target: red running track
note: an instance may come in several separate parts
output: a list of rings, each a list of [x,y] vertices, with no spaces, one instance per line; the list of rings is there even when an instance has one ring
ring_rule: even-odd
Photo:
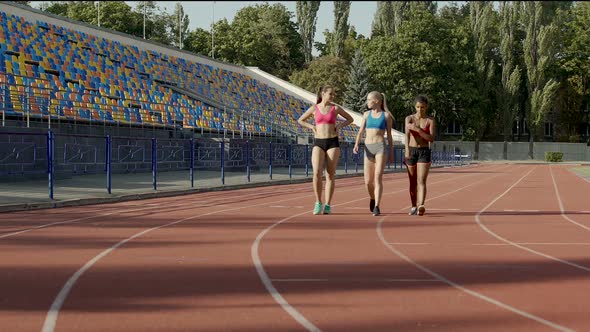
[[[105,205],[0,214],[0,331],[8,331],[446,331],[590,331],[590,227],[589,182],[582,180],[566,166],[503,164],[434,169],[428,179],[427,215],[408,216],[407,177],[403,174],[386,175],[382,217],[373,217],[368,210],[368,197],[361,177],[337,179],[332,215],[312,216],[313,197],[311,183],[208,193]]]

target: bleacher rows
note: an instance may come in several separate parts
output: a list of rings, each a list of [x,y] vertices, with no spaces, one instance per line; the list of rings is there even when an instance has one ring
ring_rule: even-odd
[[[310,107],[310,103],[275,89],[246,75],[205,64],[150,51],[140,50],[137,46],[129,45],[39,21],[30,22],[21,17],[0,12],[0,83],[4,112],[8,115],[26,115],[46,117],[60,117],[85,121],[131,123],[164,126],[176,126],[238,131],[243,130],[259,133],[270,133],[271,127],[293,133],[309,135],[309,131],[300,127],[295,120]],[[162,84],[172,85],[207,97],[227,107],[222,109],[176,92]],[[353,140],[357,132],[356,126],[351,126],[342,130],[345,140]],[[243,112],[239,114],[227,108]]]

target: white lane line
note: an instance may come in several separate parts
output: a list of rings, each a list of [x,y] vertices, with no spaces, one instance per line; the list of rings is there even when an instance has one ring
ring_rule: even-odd
[[[157,208],[163,205],[167,208],[186,208],[188,204],[189,208],[212,207],[212,206],[219,207],[228,206],[224,204],[214,204],[216,201],[210,201],[211,204],[203,204],[205,201],[199,201],[194,203],[188,202],[190,203],[185,202],[181,204],[157,203],[144,204],[150,206],[148,207],[142,206],[138,208],[124,210],[120,210],[107,213],[67,220],[31,227],[26,229],[0,235],[0,239],[6,238],[53,226],[64,224],[74,223],[85,220],[119,214],[142,211],[148,211],[152,209]],[[255,196],[260,193],[256,193],[251,196]],[[138,206],[138,204],[134,204],[133,206]],[[95,212],[96,210],[91,211]]]
[[[274,286],[271,279],[268,275],[260,258],[259,251],[260,244],[265,235],[279,225],[299,216],[313,212],[309,210],[304,212],[293,215],[280,220],[269,226],[260,232],[257,236],[251,247],[251,257],[256,270],[263,284],[269,293],[278,304],[301,325],[309,331],[318,332],[321,330],[295,309],[280,293]],[[334,205],[332,206],[340,206],[367,199],[365,197]],[[407,189],[402,189],[392,192],[387,193],[384,195],[407,192]],[[447,179],[432,183],[434,184],[457,180],[455,179],[447,177]],[[474,176],[474,174],[468,174],[463,177],[469,177]],[[316,218],[320,216],[312,216]],[[475,183],[470,184],[474,185]]]
[[[32,231],[50,227],[53,226],[63,224],[74,223],[80,221],[101,217],[108,216],[115,214],[120,214],[124,213],[141,211],[151,209],[151,207],[149,208],[142,207],[140,208],[125,210],[116,211],[108,213],[84,217],[46,224],[32,227],[27,229],[22,230],[1,235],[0,234],[0,239],[6,238],[17,235],[30,232]]]
[[[509,305],[469,289],[461,285],[450,280],[439,274],[416,262],[398,250],[385,239],[382,228],[382,224],[387,217],[382,217],[377,224],[377,230],[378,236],[382,243],[398,256],[428,274],[456,288],[473,296],[522,316],[536,321],[540,323],[551,327],[560,331],[569,332],[574,332],[574,330],[568,328],[549,321],[513,307]],[[500,197],[504,195],[519,182],[532,171],[532,170],[527,173],[516,183],[503,193]],[[480,214],[500,198],[498,197],[478,213]],[[439,197],[445,196],[448,194],[444,194],[430,199],[435,199]],[[477,214],[475,218],[479,218]]]
[[[398,250],[385,240],[382,230],[382,223],[386,217],[382,217],[378,222],[377,231],[379,237],[383,244],[398,256],[424,272],[445,283],[475,297],[505,309],[522,316],[536,321],[560,331],[569,332],[575,331],[568,328],[549,321],[513,307],[509,305],[472,290],[450,280],[439,274],[416,262]]]
[[[288,279],[271,279],[271,281],[276,282],[405,282],[411,283],[426,282],[440,282],[440,280],[434,279],[397,279],[393,278],[371,279],[364,279],[358,278],[354,279],[348,278],[326,279],[294,278],[290,278]]]
[[[66,299],[74,285],[82,275],[101,259],[109,254],[119,247],[130,241],[153,231],[166,227],[178,224],[182,222],[218,213],[244,209],[269,204],[266,202],[258,204],[243,206],[230,209],[218,210],[202,214],[181,219],[162,225],[150,228],[135,234],[125,239],[120,241],[97,255],[85,264],[69,278],[54,300],[48,312],[42,328],[42,332],[53,332],[55,328],[59,313]],[[278,202],[288,201],[296,199],[301,199],[309,195],[277,201]]]
[[[62,288],[54,300],[47,314],[42,330],[42,332],[53,332],[55,328],[60,310],[68,295],[74,285],[81,276],[96,263],[101,259],[106,256],[117,248],[130,241],[141,236],[158,229],[170,226],[189,220],[218,213],[266,205],[267,203],[252,205],[223,210],[219,210],[203,214],[182,219],[145,230],[119,242],[99,254],[89,261],[71,276]],[[256,268],[263,282],[275,300],[279,297],[282,298],[272,285],[261,264],[258,255],[258,244],[262,236],[259,235],[251,248],[253,253],[256,245],[255,255],[258,260],[259,264]],[[299,315],[304,321],[308,321],[283,299],[284,303],[277,301],[287,312]],[[277,201],[276,202],[282,202],[305,198],[309,195]],[[286,220],[283,219],[263,231],[264,233]],[[313,324],[309,323],[312,331],[320,331]],[[345,191],[353,191],[360,190],[361,188],[356,187]],[[434,183],[441,183],[453,180],[454,179],[447,179]],[[269,286],[276,292],[274,297]],[[392,193],[402,192],[406,190],[400,190]],[[474,174],[468,174],[464,177],[469,177]],[[403,176],[398,179],[403,181]],[[355,200],[356,202],[365,198]],[[296,216],[288,217],[289,219]],[[86,219],[91,217],[81,218]],[[48,225],[42,226],[47,227]]]
[[[392,245],[396,245],[419,246],[428,245],[445,246],[510,246],[510,244],[504,243],[417,243],[395,242],[387,242]],[[590,245],[590,243],[555,243],[533,242],[517,242],[517,244],[524,245],[557,245],[568,246],[566,245],[583,246]]]
[[[286,300],[273,285],[271,280],[265,270],[259,255],[259,246],[264,236],[274,228],[287,221],[298,216],[311,212],[312,211],[307,211],[283,219],[271,225],[259,233],[252,245],[251,250],[251,255],[257,272],[260,278],[267,290],[276,302],[300,324],[310,331],[320,331],[320,329],[308,320],[286,301]],[[364,200],[367,198],[362,198],[351,201],[335,205],[336,206],[344,205],[353,202]],[[452,178],[448,178],[444,180],[432,183],[434,184],[457,180]],[[407,190],[405,189],[396,191],[385,194],[392,194],[404,192]],[[470,177],[474,174],[468,174],[464,177]],[[474,185],[475,183],[470,184]]]
[[[100,260],[119,247],[132,240],[155,230],[174,225],[189,220],[218,213],[244,209],[268,204],[267,202],[258,204],[239,207],[231,209],[219,210],[185,218],[170,223],[147,229],[123,240],[103,251],[85,264],[69,278],[54,300],[46,316],[42,330],[42,332],[52,332],[54,331],[61,308],[72,288],[79,278],[89,269]],[[276,201],[277,203],[301,199],[309,197],[309,195],[302,196]],[[361,189],[356,187],[345,191],[352,191],[359,190]],[[439,182],[448,182],[448,179]],[[83,219],[91,218],[92,217],[87,217]]]
[[[517,185],[535,169],[533,168],[512,185],[508,189],[498,196],[487,205],[475,215],[475,221],[483,230],[497,239],[508,244],[512,245],[521,249],[529,252],[546,258],[552,260],[577,268],[585,271],[590,272],[590,268],[569,261],[563,260],[541,252],[531,249],[527,247],[511,241],[495,233],[482,223],[480,216],[490,207],[503,197]]]
[[[562,217],[571,223],[572,223],[578,226],[587,230],[590,230],[590,227],[587,226],[579,223],[575,221],[565,214],[565,211],[563,203],[557,186],[555,178],[553,174],[552,168],[550,165],[550,172],[553,183],[553,184],[557,199],[560,209],[560,213]]]
[[[300,209],[305,207],[302,206],[291,206],[275,205],[271,205],[268,207],[273,208],[296,208]]]

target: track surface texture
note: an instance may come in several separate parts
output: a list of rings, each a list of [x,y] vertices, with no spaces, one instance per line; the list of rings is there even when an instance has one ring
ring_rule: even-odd
[[[362,177],[337,179],[331,215],[312,215],[314,199],[311,183],[214,192],[111,204],[6,213],[0,214],[0,331],[459,331],[590,331],[590,217],[590,183],[569,166],[512,164],[496,164],[433,169],[429,177],[425,216],[409,216],[408,178],[404,173],[385,175],[381,216],[375,217],[369,211],[369,201]]]

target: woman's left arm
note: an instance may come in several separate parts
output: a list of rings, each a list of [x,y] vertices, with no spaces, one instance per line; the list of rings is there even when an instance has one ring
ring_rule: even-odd
[[[337,106],[337,114],[345,118],[347,120],[344,122],[336,124],[336,129],[338,132],[338,130],[351,124],[355,121],[354,120],[350,114],[341,108],[342,107]]]
[[[434,119],[431,118],[429,119],[430,123],[430,133],[426,133],[423,129],[416,125],[415,129],[419,134],[421,137],[430,142],[434,142],[434,139],[436,135],[436,127]]]

